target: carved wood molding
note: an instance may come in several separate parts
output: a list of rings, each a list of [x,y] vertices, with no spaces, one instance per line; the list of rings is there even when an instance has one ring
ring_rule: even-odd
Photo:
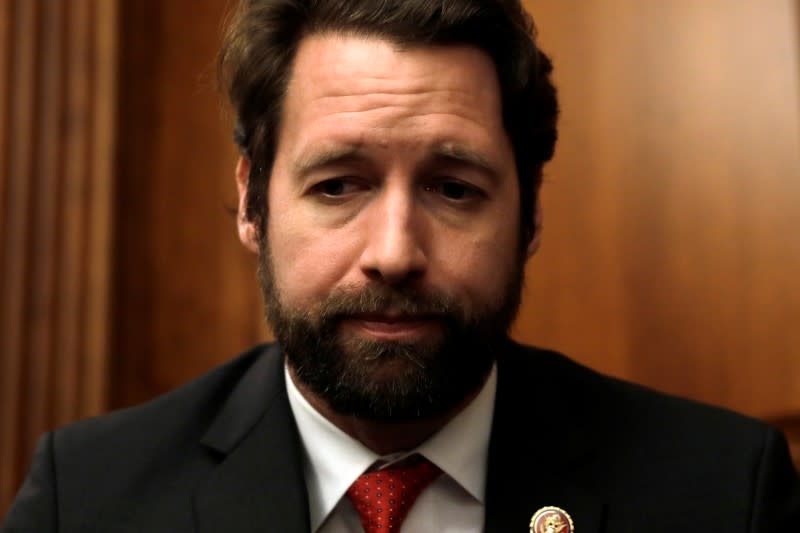
[[[3,516],[24,475],[38,437],[44,432],[76,418],[99,413],[106,408],[111,211],[115,135],[117,0],[8,0],[0,3],[0,512]]]

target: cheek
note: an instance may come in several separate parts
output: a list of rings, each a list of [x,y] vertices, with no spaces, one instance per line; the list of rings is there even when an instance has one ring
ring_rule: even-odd
[[[349,271],[353,262],[354,244],[344,235],[334,235],[305,223],[302,217],[288,215],[284,213],[281,217],[275,216],[268,223],[268,235],[276,286],[286,304],[297,305],[311,304],[326,296]]]
[[[271,258],[275,286],[284,305],[295,307],[313,302],[316,295],[324,293],[324,287],[335,278],[338,265],[338,256],[331,251],[335,248],[335,239],[327,238],[323,231],[314,226],[298,205],[296,192],[291,189],[280,165],[276,163],[276,168],[270,181],[268,196],[268,218],[266,226],[267,241]]]
[[[510,278],[517,271],[518,247],[516,226],[488,225],[483,230],[461,235],[442,233],[437,247],[436,274],[443,287],[462,294],[468,302],[475,306],[494,304],[504,295]]]

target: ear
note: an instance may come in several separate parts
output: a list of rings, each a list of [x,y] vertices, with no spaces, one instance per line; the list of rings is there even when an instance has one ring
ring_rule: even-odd
[[[258,229],[253,222],[246,219],[247,195],[248,185],[251,165],[251,161],[244,156],[240,156],[237,162],[235,171],[237,186],[239,197],[237,217],[237,227],[240,240],[247,249],[255,253],[259,253],[259,248]]]
[[[530,258],[537,252],[540,246],[541,242],[542,218],[542,209],[540,200],[537,197],[535,208],[534,225],[532,238],[530,240],[527,249],[527,257]]]

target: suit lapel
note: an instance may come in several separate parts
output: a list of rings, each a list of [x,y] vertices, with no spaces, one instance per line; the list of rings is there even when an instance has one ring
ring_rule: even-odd
[[[532,515],[542,507],[555,506],[563,509],[572,517],[576,530],[582,533],[598,533],[606,530],[608,507],[602,499],[581,487],[580,459],[591,453],[592,420],[585,420],[587,415],[571,408],[568,395],[579,391],[563,390],[558,371],[549,361],[550,354],[530,352],[512,344],[498,360],[498,387],[490,446],[487,485],[486,532],[527,532]]]
[[[198,532],[251,533],[269,531],[309,531],[308,505],[300,452],[301,446],[285,390],[282,356],[274,344],[258,360],[239,383],[202,441],[217,464],[204,484],[199,487],[194,496],[194,510]]]

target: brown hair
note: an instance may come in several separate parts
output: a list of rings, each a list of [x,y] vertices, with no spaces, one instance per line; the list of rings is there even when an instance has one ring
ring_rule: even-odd
[[[266,219],[268,179],[273,162],[281,123],[282,105],[295,54],[303,37],[314,33],[339,32],[385,39],[402,46],[461,44],[473,45],[485,51],[495,63],[502,94],[504,124],[513,145],[520,183],[521,221],[525,243],[533,236],[536,202],[544,163],[552,158],[557,134],[556,124],[558,107],[555,88],[550,79],[552,65],[549,59],[535,44],[535,25],[518,0],[241,0],[228,25],[218,64],[220,80],[236,112],[234,139],[244,156],[252,160],[244,217],[254,222],[263,236]]]

